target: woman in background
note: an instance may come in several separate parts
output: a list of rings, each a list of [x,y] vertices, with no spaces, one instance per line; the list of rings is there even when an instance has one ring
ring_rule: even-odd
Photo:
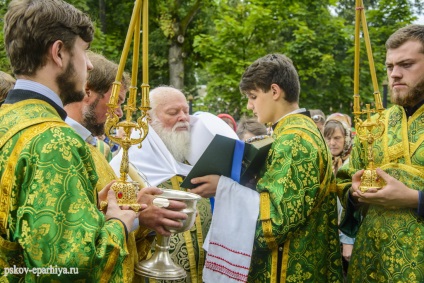
[[[345,114],[339,113],[335,113],[330,115],[329,115],[324,125],[324,138],[328,145],[333,158],[333,172],[335,176],[338,170],[344,163],[348,162],[352,145],[352,137],[350,121],[350,117]],[[343,268],[344,274],[346,277],[348,265],[351,256],[355,239],[347,236],[340,232],[339,231],[341,246],[342,244]],[[343,211],[343,206],[342,208],[339,198],[337,202],[339,218],[339,224]]]

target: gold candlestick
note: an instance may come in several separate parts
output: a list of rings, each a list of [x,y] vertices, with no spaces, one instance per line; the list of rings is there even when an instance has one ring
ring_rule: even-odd
[[[375,113],[377,110],[371,109],[370,104],[366,104],[366,110],[361,111],[367,115],[367,119],[363,122],[359,122],[357,129],[357,133],[358,137],[364,144],[367,152],[367,156],[368,164],[361,178],[361,183],[359,189],[363,192],[365,192],[372,188],[373,189],[380,189],[384,185],[384,181],[380,178],[379,179],[375,169],[374,159],[374,155],[372,150],[372,146],[374,142],[377,138],[381,137],[384,132],[384,125],[379,117],[373,121],[371,118],[371,113]]]
[[[148,122],[146,118],[148,116],[147,112],[150,108],[148,100],[143,100],[140,108],[141,114],[137,121],[132,121],[132,116],[137,109],[136,105],[138,65],[139,59],[140,25],[140,21],[142,5],[142,1],[138,0],[135,3],[129,27],[119,65],[108,106],[107,120],[105,124],[105,132],[112,142],[119,144],[122,148],[123,154],[120,166],[120,179],[112,185],[112,189],[115,193],[119,205],[127,205],[136,211],[140,210],[141,205],[137,203],[137,194],[138,188],[131,182],[127,182],[127,178],[129,171],[129,167],[128,150],[132,145],[139,144],[144,140],[148,133]],[[134,37],[133,50],[133,62],[131,78],[131,85],[129,88],[129,96],[127,104],[124,108],[125,117],[123,121],[119,121],[119,117],[115,113],[115,109],[119,107],[117,104],[126,60],[129,52],[131,42]],[[147,44],[143,44],[143,71],[147,73],[148,67]],[[123,137],[117,137],[111,134],[115,130],[121,127],[125,130]],[[149,92],[149,87],[147,80],[148,76],[143,75],[143,92]],[[148,19],[144,19],[143,24],[143,30],[147,41],[147,27]],[[144,0],[143,11],[147,7],[147,0]],[[132,135],[134,132],[139,132],[139,135]],[[147,18],[147,11],[142,14]]]
[[[149,119],[148,112],[150,108],[149,97],[148,70],[148,0],[136,0],[128,31],[115,82],[113,86],[110,100],[108,106],[108,117],[105,126],[105,131],[112,141],[122,146],[123,155],[120,166],[120,179],[111,186],[114,191],[119,205],[127,205],[137,211],[142,207],[137,202],[137,187],[142,183],[148,185],[129,162],[128,157],[128,150],[132,145],[139,144],[144,140],[148,133],[148,123]],[[172,262],[169,253],[169,237],[159,237],[154,255],[150,259],[138,263],[135,269],[135,274],[157,279],[178,280],[186,277],[187,275],[184,268]],[[172,190],[165,190],[160,197],[169,203],[168,199],[186,202],[187,208],[181,211],[188,215],[188,219],[184,220],[182,228],[170,231],[174,233],[179,233],[190,229],[194,223],[196,215],[196,204],[200,196],[187,192]],[[131,85],[129,88],[129,97],[127,105],[124,109],[125,116],[123,121],[119,121],[119,117],[114,113],[117,107],[118,97],[125,64],[129,49],[132,36],[134,36]],[[139,52],[140,30],[140,18],[143,18],[143,55],[143,82],[141,86],[141,90],[142,96],[140,109],[141,114],[136,121],[132,121],[133,114],[137,109],[136,97],[137,93],[137,79]],[[125,130],[123,137],[116,137],[110,134],[115,129],[121,127]],[[136,182],[127,182],[128,174]],[[139,136],[132,133],[139,131]]]
[[[365,192],[371,188],[376,189],[380,189],[384,184],[382,180],[378,178],[378,176],[375,170],[374,157],[372,146],[375,140],[382,136],[385,130],[383,122],[382,112],[384,108],[381,101],[381,96],[379,91],[372,53],[363,4],[363,0],[356,0],[355,29],[354,85],[354,98],[353,113],[355,117],[355,126],[359,140],[363,143],[367,151],[367,157],[368,163],[364,172],[361,178],[360,191]],[[360,106],[359,83],[359,71],[360,37],[360,25],[362,21],[363,32],[366,46],[370,70],[374,91],[375,109],[371,109],[370,104],[366,104],[366,109],[362,110]],[[362,121],[360,116],[365,113],[367,117],[365,121]],[[375,119],[371,119],[371,113],[376,113],[377,115]]]

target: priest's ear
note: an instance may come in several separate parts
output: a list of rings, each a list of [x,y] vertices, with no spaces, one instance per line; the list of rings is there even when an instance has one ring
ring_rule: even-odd
[[[271,84],[271,91],[270,89],[273,99],[273,100],[277,101],[278,100],[283,99],[285,98],[285,94],[284,90],[282,90],[278,84]]]
[[[85,95],[83,99],[84,102],[86,102],[90,101],[93,97],[94,95],[90,88],[89,87],[87,82],[85,85],[84,91]]]
[[[57,67],[62,68],[66,67],[65,66],[64,59],[64,44],[61,40],[57,40],[52,44],[50,46],[48,51],[49,59],[50,57],[52,63],[54,63]]]

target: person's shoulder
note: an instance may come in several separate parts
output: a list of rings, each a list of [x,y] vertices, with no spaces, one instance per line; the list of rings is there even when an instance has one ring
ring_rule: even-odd
[[[311,131],[315,132],[315,129],[318,130],[316,126],[316,125],[311,118],[306,115],[305,115],[301,113],[297,114],[291,114],[284,118],[284,120],[278,123],[276,129],[273,131],[288,131],[292,132],[297,131],[301,132],[304,131]]]
[[[69,154],[73,149],[82,149],[86,151],[88,150],[85,142],[70,126],[65,123],[54,123],[47,122],[37,125],[38,134],[32,139],[32,143],[36,143],[38,147],[41,147],[44,152],[55,150],[61,152],[65,154]]]
[[[286,120],[282,124],[278,125],[274,130],[274,136],[277,144],[278,143],[289,141],[292,145],[296,142],[304,144],[309,144],[317,148],[322,147],[325,143],[319,130],[314,122],[308,116],[301,114],[297,114],[288,116]]]

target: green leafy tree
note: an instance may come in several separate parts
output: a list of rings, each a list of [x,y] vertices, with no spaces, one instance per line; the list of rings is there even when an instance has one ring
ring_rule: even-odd
[[[209,7],[213,7],[213,0],[167,1],[150,1],[149,6],[149,83],[152,87],[163,84],[170,84],[185,90],[186,93],[195,94],[197,82],[195,76],[194,67],[197,59],[192,56],[192,44],[194,36],[200,32],[204,32],[207,26]],[[119,61],[135,1],[123,0],[112,0],[102,1],[86,0],[86,6],[90,8],[87,11],[96,22],[99,27],[92,49],[115,61]],[[132,52],[131,50],[127,60],[126,69],[131,71],[132,59]],[[141,79],[141,67],[140,67],[139,75]]]
[[[10,64],[6,54],[6,52],[4,44],[4,33],[3,35],[4,21],[3,23],[4,16],[7,10],[8,5],[10,2],[10,0],[0,0],[0,70],[11,74],[12,72]]]
[[[299,73],[301,84],[301,106],[309,108],[320,108],[326,113],[340,111],[351,114],[353,95],[354,18],[355,4],[353,0],[341,1],[302,0],[296,1],[285,1],[283,6],[280,1],[268,1],[254,0],[247,2],[246,1],[219,1],[218,12],[213,15],[214,26],[211,32],[197,36],[194,43],[195,49],[204,60],[199,66],[199,74],[206,77],[201,79],[207,82],[207,95],[199,110],[208,110],[214,112],[228,112],[237,118],[245,112],[245,99],[240,96],[238,89],[238,82],[246,66],[258,58],[272,52],[284,53],[292,59]],[[384,76],[384,67],[385,53],[384,42],[393,31],[415,20],[414,11],[420,13],[423,5],[418,1],[395,0],[366,1],[371,7],[365,7],[373,54],[380,85]],[[373,101],[373,92],[364,41],[361,42],[361,62],[360,77],[363,102]]]
[[[283,53],[290,57],[299,71],[302,87],[302,105],[315,108],[328,102],[326,94],[340,92],[343,87],[343,79],[347,79],[345,74],[347,69],[337,64],[338,60],[344,56],[342,52],[335,52],[335,46],[342,50],[346,50],[345,35],[343,31],[343,22],[339,20],[334,20],[324,1],[287,1],[284,6],[278,1],[263,1],[258,0],[249,2],[239,1],[221,1],[219,7],[219,12],[214,16],[215,30],[211,33],[202,35],[197,37],[195,43],[196,51],[202,54],[206,61],[203,66],[207,69],[208,79],[207,90],[208,94],[204,102],[205,108],[210,109],[214,112],[228,112],[237,118],[247,111],[245,106],[246,100],[239,94],[238,85],[241,76],[246,67],[258,58],[268,53]],[[335,82],[333,77],[339,75],[339,80]],[[217,96],[221,97],[223,101],[217,101]]]

